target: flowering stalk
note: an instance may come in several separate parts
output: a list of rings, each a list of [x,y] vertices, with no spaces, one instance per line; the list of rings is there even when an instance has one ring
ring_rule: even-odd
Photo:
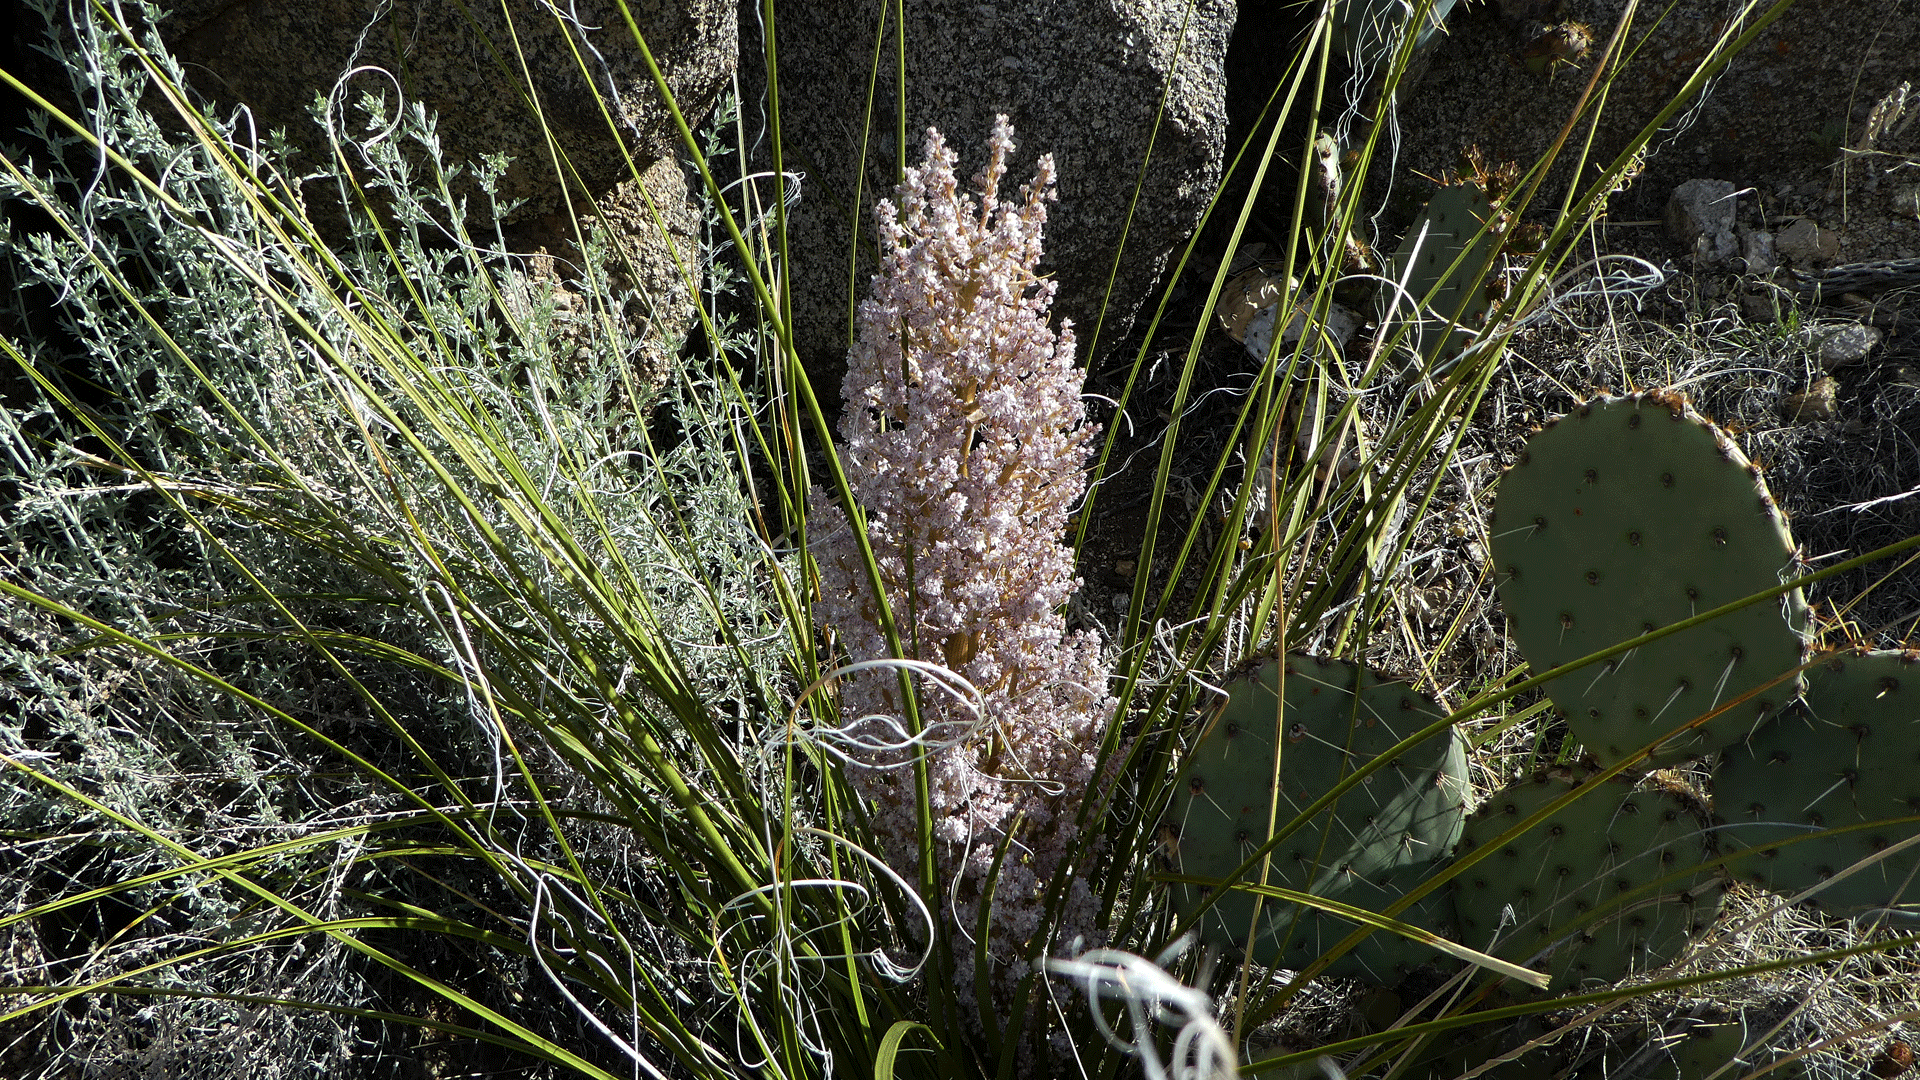
[[[1060,923],[1044,929],[1043,892],[1076,841],[1079,803],[1093,789],[1102,724],[1113,708],[1097,635],[1067,632],[1061,609],[1079,584],[1062,538],[1096,428],[1085,421],[1072,329],[1064,321],[1057,335],[1046,324],[1055,284],[1035,277],[1054,174],[1047,155],[1015,203],[998,200],[1012,129],[1003,115],[992,130],[988,167],[974,178],[979,201],[957,189],[954,154],[937,131],[928,130],[925,163],[907,170],[894,203],[881,201],[876,214],[884,253],[848,361],[840,432],[847,471],[909,659],[942,665],[977,687],[984,715],[915,675],[925,731],[968,731],[965,738],[926,741],[936,863],[957,939],[971,942],[996,851],[1007,848],[995,881],[988,931],[996,987],[1003,995],[1028,972],[1024,957],[1039,934],[1066,946],[1079,934],[1094,939],[1094,895],[1076,876]],[[888,656],[867,574],[844,512],[815,491],[813,533],[820,592],[815,618],[855,662]],[[870,803],[887,860],[911,878],[918,864],[915,780],[903,752],[871,751],[855,756],[848,780]],[[840,704],[855,736],[896,732],[899,709],[897,676],[886,670],[843,682]],[[956,974],[964,991],[973,985],[973,947],[956,947]]]

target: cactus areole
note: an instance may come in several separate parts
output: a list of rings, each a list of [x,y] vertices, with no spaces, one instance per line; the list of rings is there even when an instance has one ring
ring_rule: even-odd
[[[1591,400],[1536,434],[1501,482],[1495,506],[1492,551],[1501,596],[1517,644],[1535,672],[1543,672],[1777,585],[1791,568],[1795,545],[1758,472],[1726,435],[1695,413],[1677,393],[1653,393]],[[1559,677],[1546,688],[1579,740],[1604,764],[1617,762],[1667,735],[1646,764],[1668,764],[1715,751],[1740,740],[1797,694],[1796,681],[1774,682],[1800,664],[1808,619],[1805,603],[1796,590]],[[1686,724],[1737,702],[1703,726]]]

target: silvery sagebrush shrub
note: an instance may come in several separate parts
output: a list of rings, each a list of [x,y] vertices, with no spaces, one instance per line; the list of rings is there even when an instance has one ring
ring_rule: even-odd
[[[78,135],[36,111],[29,132],[6,132],[0,200],[39,207],[11,221],[0,250],[0,332],[24,363],[81,400],[76,413],[0,354],[0,579],[154,646],[150,653],[112,647],[90,628],[28,604],[0,600],[0,752],[207,856],[327,835],[252,867],[260,879],[324,919],[379,913],[405,901],[486,923],[488,905],[529,938],[538,930],[510,882],[457,860],[415,862],[419,875],[366,855],[379,844],[352,830],[405,816],[409,801],[296,731],[156,658],[178,655],[346,745],[443,804],[457,801],[426,772],[421,749],[492,812],[468,825],[475,847],[510,850],[520,868],[555,857],[476,686],[547,702],[578,693],[582,714],[667,710],[631,684],[604,613],[583,601],[506,498],[462,498],[425,460],[462,461],[375,351],[416,356],[422,382],[441,378],[541,487],[546,512],[644,593],[623,598],[648,612],[707,702],[755,702],[779,677],[781,628],[729,432],[745,405],[694,373],[640,398],[629,375],[642,346],[619,311],[640,300],[589,279],[591,349],[501,244],[475,241],[458,223],[506,213],[451,203],[431,119],[419,106],[315,110],[333,131],[387,217],[384,236],[358,215],[330,256],[259,196],[353,181],[336,168],[294,177],[289,135],[259,131],[245,113],[207,118],[212,146],[157,120],[141,103],[158,78],[88,5],[43,9],[84,128],[159,182],[166,196],[141,186]],[[159,880],[63,915],[12,921],[25,909],[180,864],[165,848],[12,768],[0,770],[0,818],[13,830],[0,869],[0,942],[26,983],[73,987],[128,978],[160,996],[83,995],[0,1029],[0,1071],[10,1075],[162,1075],[174,1078],[392,1074],[395,1053],[415,1056],[419,1032],[334,1010],[376,1006],[397,981],[324,935],[224,954],[199,951],[267,929],[276,913],[206,874]],[[525,956],[445,948],[421,938],[411,956],[441,953],[484,968],[475,996],[536,1030],[573,1030],[579,1022]],[[580,826],[572,841],[609,888],[643,895],[654,869],[625,829]],[[650,947],[647,977],[697,986],[704,969],[666,934],[624,927]],[[602,777],[570,772],[549,754],[535,760],[550,798],[593,811]],[[128,4],[148,62],[178,85],[183,75],[151,29],[152,9]],[[670,450],[642,444],[643,418],[657,403],[683,433]],[[202,995],[226,992],[312,1003],[322,1009],[278,1008]],[[606,694],[570,658],[609,657]],[[422,440],[416,451],[372,405],[368,389]],[[491,643],[475,636],[468,600],[498,623]],[[504,160],[474,165],[489,196]],[[222,165],[222,144],[256,173],[249,179]],[[607,246],[590,240],[581,263],[602,266]],[[348,311],[393,330],[373,341]],[[119,445],[106,447],[81,418],[92,417]],[[341,665],[321,662],[314,641],[327,643]]]
[[[848,479],[909,659],[948,668],[980,693],[974,705],[915,676],[926,746],[935,851],[963,998],[974,985],[973,935],[997,852],[1004,848],[987,929],[999,1001],[1029,970],[1030,947],[1045,925],[1043,894],[1078,838],[1080,802],[1094,789],[1101,733],[1114,708],[1099,639],[1092,631],[1067,632],[1062,609],[1078,584],[1062,531],[1084,487],[1083,469],[1096,428],[1085,419],[1072,327],[1048,328],[1054,283],[1035,276],[1054,176],[1050,155],[1012,202],[998,197],[1014,142],[1003,115],[995,121],[986,168],[972,179],[979,198],[960,192],[954,151],[930,128],[922,165],[907,169],[895,202],[876,207],[882,255],[849,357],[840,430]],[[811,528],[819,578],[816,620],[855,662],[889,657],[867,571],[845,513],[816,490]],[[854,753],[848,781],[872,803],[872,822],[889,861],[911,880],[919,863],[915,778],[906,746]],[[902,705],[896,671],[882,668],[842,680],[839,698],[848,733],[878,746],[898,734]],[[1094,897],[1076,872],[1048,949],[1097,940]]]

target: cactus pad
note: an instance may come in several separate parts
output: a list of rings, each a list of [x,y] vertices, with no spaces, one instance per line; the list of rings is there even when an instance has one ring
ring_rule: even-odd
[[[1580,1066],[1573,1080],[1612,1080],[1626,1074],[1645,1080],[1734,1080],[1760,1073],[1772,1080],[1804,1080],[1811,1075],[1806,1058],[1778,1063],[1786,1052],[1767,1042],[1780,1016],[1778,1011],[1733,1014],[1696,1005],[1691,1015],[1672,1018],[1646,1032],[1636,1034],[1607,1045]],[[1731,1070],[1724,1068],[1731,1062],[1736,1066]]]
[[[1545,1030],[1537,1017],[1524,1017],[1512,1022],[1480,1024],[1454,1030],[1435,1037],[1430,1050],[1411,1065],[1404,1075],[1411,1080],[1451,1080],[1470,1075],[1487,1080],[1548,1080],[1563,1075],[1562,1063],[1568,1048],[1565,1044],[1540,1046],[1535,1043]],[[1488,1067],[1496,1058],[1502,1060]]]
[[[1746,743],[1729,750],[1715,773],[1715,806],[1721,844],[1727,850],[1758,849],[1728,863],[1728,870],[1736,877],[1778,892],[1795,894],[1920,831],[1920,822],[1897,820],[1920,815],[1920,652],[1856,652],[1830,656],[1809,671],[1806,696]],[[1810,899],[1828,911],[1847,913],[1920,901],[1920,851],[1908,849],[1838,880]],[[1783,844],[1798,837],[1850,827],[1854,829]]]
[[[1758,472],[1725,435],[1689,408],[1677,393],[1595,398],[1536,434],[1501,482],[1495,506],[1492,551],[1500,592],[1516,642],[1536,674],[1664,626],[1778,585],[1794,554],[1792,539]],[[1616,762],[1685,723],[1757,688],[1799,665],[1808,618],[1798,590],[1779,600],[1766,601],[1553,681],[1546,690],[1582,743],[1604,763]],[[1735,743],[1796,694],[1797,686],[1784,683],[1665,743],[1651,759],[1656,766],[1698,756]]]
[[[1330,964],[1324,974],[1363,979],[1384,986],[1396,985],[1407,972],[1427,964],[1451,968],[1459,962],[1419,943],[1385,930],[1376,930],[1353,950]],[[1312,891],[1373,912],[1381,912],[1436,872],[1442,863],[1423,862],[1394,867],[1374,876],[1351,875],[1336,894],[1323,886]],[[1306,912],[1287,939],[1287,951],[1264,958],[1278,966],[1300,971],[1355,931],[1356,923],[1320,912]],[[1417,926],[1454,942],[1460,937],[1449,891],[1441,887],[1395,916],[1397,921]],[[1293,915],[1287,906],[1269,903],[1268,909],[1277,913],[1283,925]],[[1242,908],[1239,935],[1244,935],[1248,911]]]
[[[1492,303],[1480,274],[1491,254],[1501,246],[1501,236],[1487,226],[1495,214],[1486,190],[1473,181],[1441,188],[1409,230],[1385,274],[1406,289],[1406,294],[1384,284],[1375,296],[1382,337],[1391,336],[1397,326],[1409,319],[1411,302],[1420,304],[1420,318],[1408,330],[1407,341],[1429,365],[1453,360],[1483,326]]]
[[[1500,836],[1575,786],[1570,779],[1541,775],[1498,792],[1469,819],[1458,849],[1461,856],[1497,842],[1498,850],[1455,877],[1457,911],[1465,945],[1549,973],[1557,990],[1596,980],[1610,983],[1632,973],[1663,965],[1678,955],[1690,936],[1715,916],[1723,889],[1720,874],[1701,865],[1708,856],[1704,809],[1685,791],[1667,788],[1632,790],[1617,782],[1604,783],[1515,838],[1502,841]]]
[[[1767,1068],[1785,1054],[1764,1042],[1769,1025],[1752,1024],[1740,1017],[1716,1021],[1684,1020],[1677,1024],[1673,1035],[1661,1041],[1664,1049],[1646,1075],[1652,1080],[1705,1080],[1716,1075],[1723,1077],[1746,1076]],[[1796,1059],[1771,1069],[1765,1075],[1783,1080],[1801,1080],[1810,1074],[1805,1059]],[[1736,1063],[1733,1070],[1722,1070],[1730,1061]]]
[[[1223,879],[1269,836],[1276,723],[1281,729],[1281,796],[1270,820],[1283,827],[1339,781],[1446,713],[1407,686],[1343,662],[1289,656],[1285,662],[1284,711],[1280,707],[1282,665],[1272,661],[1229,685],[1230,699],[1214,716],[1182,768],[1166,829],[1174,839],[1178,873]],[[1464,744],[1451,730],[1417,745],[1350,790],[1330,810],[1300,828],[1271,853],[1267,882],[1378,911],[1398,898],[1449,852],[1461,829],[1467,785]],[[1294,927],[1295,907],[1268,899],[1251,956],[1258,962],[1299,967],[1351,932],[1356,924],[1309,911]],[[1393,934],[1377,931],[1329,971],[1391,981],[1394,971],[1441,959],[1441,954]],[[1196,926],[1204,942],[1238,950],[1246,947],[1254,896],[1236,891],[1208,910]],[[1399,919],[1445,933],[1442,901],[1404,912]],[[1173,884],[1173,905],[1182,916],[1194,911],[1209,892],[1199,885]]]

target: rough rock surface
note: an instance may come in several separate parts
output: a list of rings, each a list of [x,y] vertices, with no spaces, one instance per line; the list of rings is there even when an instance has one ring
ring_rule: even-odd
[[[1732,258],[1738,250],[1735,228],[1736,221],[1735,184],[1723,180],[1693,179],[1674,189],[1666,211],[1666,226],[1675,239],[1691,250],[1696,264],[1701,266],[1720,265]]]
[[[1816,347],[1818,359],[1823,368],[1829,370],[1857,363],[1867,358],[1884,337],[1883,332],[1876,327],[1850,322],[1833,329],[1817,328],[1806,335]]]
[[[641,170],[681,142],[617,5],[599,0],[561,4],[579,20],[571,23],[537,0],[467,5],[445,0],[395,0],[375,6],[359,0],[187,0],[161,26],[169,44],[191,72],[201,73],[195,88],[226,103],[245,102],[263,130],[285,127],[300,144],[318,135],[308,113],[316,92],[326,94],[349,69],[384,68],[394,79],[363,69],[344,88],[352,93],[383,91],[392,107],[396,81],[409,103],[420,103],[438,116],[438,132],[449,161],[476,160],[483,153],[504,153],[515,159],[501,185],[502,198],[527,200],[518,215],[531,217],[563,210],[559,181],[540,124],[523,99],[528,75],[553,135],[587,191],[598,196],[626,175],[626,165],[591,88],[598,86]],[[723,0],[631,3],[636,22],[683,110],[698,117],[708,109],[731,77],[736,56],[735,7]]]
[[[1177,247],[1187,240],[1218,179],[1224,136],[1224,55],[1236,12],[1232,0],[1186,0],[1011,1],[931,0],[906,6],[906,157],[917,161],[927,127],[938,127],[961,156],[961,175],[968,176],[985,160],[985,141],[996,112],[1010,115],[1019,149],[1009,177],[1028,177],[1038,153],[1054,154],[1060,200],[1050,214],[1043,267],[1060,281],[1054,315],[1073,319],[1087,355],[1121,338]],[[879,5],[807,4],[782,7],[776,31],[780,66],[779,100],[786,169],[806,173],[788,228],[796,337],[802,359],[821,375],[837,372],[847,347],[849,302],[865,294],[871,270],[872,206],[892,193],[898,172],[895,40],[891,27],[876,59]],[[750,60],[742,64],[744,112],[750,125],[762,124],[766,106],[763,76]],[[759,31],[751,20],[742,24],[743,57],[757,56]],[[1107,283],[1123,233],[1126,245],[1109,302]],[[859,265],[848,266],[850,241],[858,236]],[[1094,344],[1095,325],[1103,308],[1108,312]],[[763,147],[755,168],[771,167]],[[1153,164],[1141,174],[1151,139]]]
[[[376,6],[356,0],[183,0],[161,26],[201,91],[225,105],[245,103],[261,131],[279,128],[314,153],[326,146],[309,112],[316,94],[335,93],[335,122],[349,138],[366,138],[349,103],[366,91],[429,109],[448,164],[471,164],[492,153],[512,159],[498,189],[502,203],[521,202],[507,217],[509,247],[532,256],[565,321],[584,269],[572,240],[576,227],[599,223],[610,230],[618,253],[606,270],[639,298],[625,315],[641,343],[635,373],[647,381],[661,378],[674,344],[693,324],[692,300],[673,256],[691,258],[699,216],[680,171],[681,138],[616,4],[584,0],[555,7],[532,0],[466,5],[446,0],[396,0]],[[724,0],[654,1],[628,5],[681,108],[698,123],[731,79],[737,55],[736,8]],[[324,232],[334,220],[329,192],[310,192],[309,207]],[[469,179],[460,176],[452,189],[477,209],[486,205]],[[546,131],[524,98],[529,79],[547,124]],[[557,171],[545,132],[549,130],[567,162]],[[572,209],[559,178],[571,176]]]
[[[1834,261],[1840,253],[1840,240],[1835,232],[1820,225],[1808,217],[1802,217],[1780,232],[1776,238],[1776,248],[1779,253],[1794,262],[1796,266],[1809,267]]]

